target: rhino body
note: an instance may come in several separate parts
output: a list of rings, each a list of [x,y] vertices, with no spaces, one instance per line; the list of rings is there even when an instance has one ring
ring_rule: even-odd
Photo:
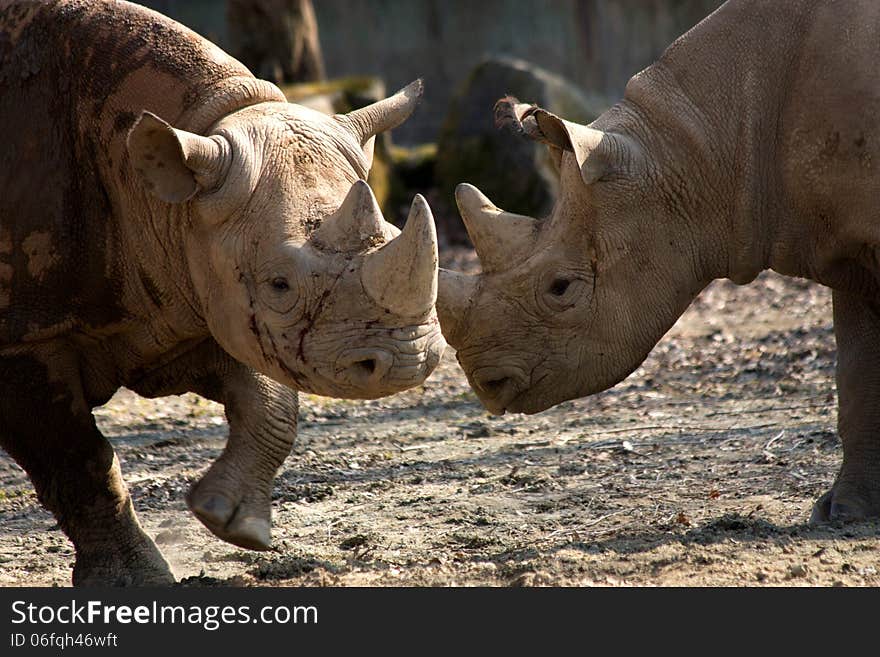
[[[458,186],[457,202],[483,265],[483,273],[472,277],[441,271],[438,307],[443,330],[481,400],[492,412],[538,412],[558,403],[604,390],[630,375],[706,284],[721,277],[745,285],[766,269],[831,286],[838,353],[839,434],[843,445],[843,465],[831,490],[815,503],[813,521],[880,516],[880,222],[878,216],[880,185],[880,5],[875,0],[766,2],[755,0],[731,0],[671,45],[658,62],[630,79],[623,99],[587,127],[507,97],[495,105],[497,122],[547,145],[560,168],[562,190],[550,217],[540,220],[501,211],[471,185]]]
[[[124,385],[147,397],[193,391],[224,404],[230,428],[226,450],[188,494],[189,508],[219,537],[245,547],[264,550],[269,544],[271,485],[296,435],[297,389],[334,396],[377,397],[421,383],[440,359],[443,343],[433,306],[436,295],[436,239],[430,210],[419,196],[403,232],[384,221],[366,182],[374,135],[406,119],[422,91],[418,82],[394,97],[347,115],[330,117],[287,102],[275,85],[254,78],[242,65],[188,29],[148,9],[124,2],[67,0],[47,2],[0,0],[0,123],[6,131],[0,153],[0,445],[27,471],[43,504],[52,511],[76,548],[74,584],[154,584],[174,581],[166,562],[139,525],[112,449],[96,427],[91,411]]]

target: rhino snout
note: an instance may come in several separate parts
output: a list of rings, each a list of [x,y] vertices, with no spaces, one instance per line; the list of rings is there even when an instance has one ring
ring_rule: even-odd
[[[526,377],[520,369],[515,367],[484,367],[473,372],[472,381],[481,399],[488,410],[495,414],[503,414],[509,406],[525,387],[526,383]]]

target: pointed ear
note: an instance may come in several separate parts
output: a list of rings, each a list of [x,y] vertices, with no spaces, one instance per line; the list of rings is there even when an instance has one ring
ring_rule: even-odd
[[[412,114],[419,102],[423,93],[423,84],[421,79],[417,79],[390,97],[376,102],[344,115],[337,115],[336,119],[350,130],[364,148],[368,140],[376,135],[396,127],[402,123]]]
[[[515,98],[507,97],[497,101],[495,109],[496,125],[510,128],[532,139],[547,144],[556,160],[561,158],[561,151],[567,150],[574,154],[584,183],[588,185],[594,183],[610,173],[626,171],[631,174],[635,173],[637,162],[641,161],[641,150],[632,140],[622,135],[604,132],[590,127],[566,121],[540,107],[519,103]]]
[[[614,164],[611,157],[612,151],[608,142],[613,139],[610,134],[584,126],[566,121],[549,112],[540,108],[536,108],[522,120],[525,133],[546,143],[551,148],[573,152],[585,184],[589,185],[599,180],[613,168]]]
[[[219,136],[206,137],[175,129],[156,115],[145,111],[131,129],[126,140],[133,167],[145,185],[155,196],[169,203],[180,203],[190,199],[199,191],[213,189],[221,184],[230,158],[230,148],[227,140]]]

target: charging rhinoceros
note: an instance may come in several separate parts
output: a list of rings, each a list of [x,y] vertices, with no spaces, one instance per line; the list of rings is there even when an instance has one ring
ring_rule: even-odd
[[[443,329],[478,396],[490,411],[536,413],[558,403],[606,389],[632,373],[705,285],[720,277],[745,285],[766,269],[813,280],[833,288],[834,321],[838,347],[839,434],[843,444],[843,464],[833,488],[814,505],[813,521],[880,516],[880,275],[878,202],[880,198],[880,69],[877,65],[880,4],[872,0],[763,2],[755,0],[731,0],[669,47],[660,60],[630,80],[622,100],[588,126],[568,122],[542,109],[504,98],[495,106],[498,121],[547,145],[558,163],[561,180],[559,198],[549,218],[539,219],[502,212],[470,184],[457,188],[458,206],[483,265],[482,274],[470,276],[441,271],[438,308]]]
[[[0,445],[26,470],[43,502],[75,545],[74,584],[166,583],[174,580],[165,560],[138,524],[112,448],[98,430],[90,409],[107,401],[121,385],[148,397],[193,391],[224,404],[230,428],[226,450],[188,494],[190,509],[219,537],[246,548],[267,548],[270,538],[270,495],[273,478],[295,439],[298,391],[353,398],[374,398],[420,384],[438,363],[444,344],[436,317],[437,247],[433,218],[423,198],[417,197],[403,232],[385,221],[365,180],[371,165],[374,135],[398,125],[411,114],[422,92],[418,81],[392,97],[346,115],[328,116],[288,102],[276,86],[253,77],[242,65],[185,27],[135,4],[100,0],[0,1],[0,121],[4,134],[0,151]]]

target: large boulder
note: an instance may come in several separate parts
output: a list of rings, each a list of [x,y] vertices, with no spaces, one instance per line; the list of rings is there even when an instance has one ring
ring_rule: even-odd
[[[436,178],[446,205],[438,215],[438,227],[447,240],[465,242],[467,237],[454,206],[453,190],[459,182],[469,182],[481,188],[500,206],[512,212],[539,216],[550,210],[558,185],[558,176],[545,148],[528,140],[515,138],[494,126],[493,108],[496,101],[503,96],[512,95],[525,102],[537,104],[574,121],[587,124],[609,106],[605,98],[586,94],[565,79],[528,62],[508,57],[493,57],[484,60],[468,76],[454,97],[440,132],[437,149]]]

